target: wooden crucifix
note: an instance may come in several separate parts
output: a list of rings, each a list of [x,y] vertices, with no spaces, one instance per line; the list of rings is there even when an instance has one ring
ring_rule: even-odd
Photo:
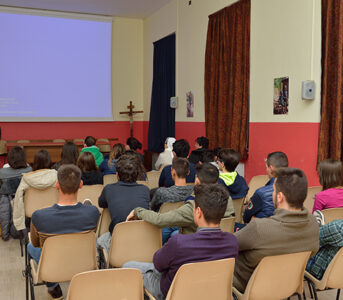
[[[132,101],[130,101],[130,105],[126,107],[130,110],[129,111],[121,112],[119,113],[122,114],[127,114],[129,116],[130,120],[130,137],[133,137],[133,118],[134,114],[141,113],[145,112],[143,111],[136,111],[132,110],[136,107],[132,104]]]

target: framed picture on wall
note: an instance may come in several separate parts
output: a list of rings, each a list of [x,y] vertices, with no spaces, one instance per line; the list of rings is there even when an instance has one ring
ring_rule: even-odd
[[[187,104],[186,102],[187,117],[189,117],[193,118],[194,116],[194,96],[192,92],[190,91],[186,93],[186,100]]]
[[[288,114],[289,98],[289,77],[281,77],[279,78],[275,78],[274,81],[274,85],[273,106],[273,114],[276,115],[284,114]]]

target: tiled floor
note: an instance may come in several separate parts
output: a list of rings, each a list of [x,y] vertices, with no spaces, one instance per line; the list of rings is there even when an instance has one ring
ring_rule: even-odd
[[[24,258],[20,256],[19,240],[12,240],[5,242],[0,239],[0,300],[25,300],[25,279],[22,275],[22,271],[24,268]],[[48,294],[45,286],[35,287],[35,295],[37,300],[46,300],[51,299]],[[318,295],[320,300],[336,299],[336,290],[327,291],[319,292]],[[63,283],[61,285],[65,298],[66,298],[68,287],[68,283]],[[305,289],[308,300],[309,298],[307,285],[305,285]],[[293,297],[292,300],[297,300],[297,297]],[[343,299],[343,294],[341,298]]]

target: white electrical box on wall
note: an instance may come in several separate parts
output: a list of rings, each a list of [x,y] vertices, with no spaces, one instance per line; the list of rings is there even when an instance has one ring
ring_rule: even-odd
[[[308,81],[303,81],[302,84],[302,99],[305,100],[314,100],[315,98],[315,82],[312,80]]]
[[[170,100],[170,107],[176,109],[178,105],[178,98],[176,95],[175,97],[171,97]]]

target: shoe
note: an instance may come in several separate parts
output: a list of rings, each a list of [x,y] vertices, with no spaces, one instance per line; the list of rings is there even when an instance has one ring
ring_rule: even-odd
[[[86,205],[93,205],[92,201],[90,199],[86,198],[85,200],[84,198],[83,204]]]
[[[59,284],[54,288],[54,289],[50,291],[49,289],[48,292],[52,298],[52,299],[59,300],[63,299],[63,294]]]

